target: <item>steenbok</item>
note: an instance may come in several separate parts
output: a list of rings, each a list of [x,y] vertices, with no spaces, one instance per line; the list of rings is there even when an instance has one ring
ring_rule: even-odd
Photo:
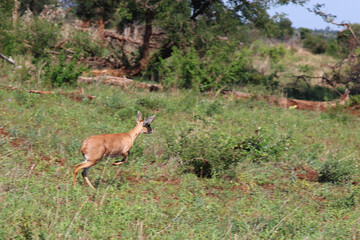
[[[92,166],[96,165],[99,161],[105,157],[115,157],[122,156],[124,157],[122,161],[117,161],[111,164],[114,165],[120,165],[124,163],[128,160],[129,152],[132,147],[135,140],[141,133],[151,134],[152,130],[150,126],[156,115],[149,117],[145,120],[141,120],[143,115],[138,111],[137,116],[137,125],[131,130],[129,132],[123,133],[110,134],[94,135],[88,138],[84,141],[80,150],[84,157],[85,161],[75,166],[73,181],[74,187],[76,183],[76,178],[79,171],[84,168],[82,175],[87,184],[92,188],[95,189],[91,182],[89,180],[87,176],[89,170]]]

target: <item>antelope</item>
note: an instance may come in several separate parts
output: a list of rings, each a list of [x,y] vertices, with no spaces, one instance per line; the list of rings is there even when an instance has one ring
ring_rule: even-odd
[[[73,175],[73,185],[75,188],[77,173],[82,169],[84,169],[82,173],[83,178],[89,186],[93,189],[95,188],[90,181],[87,176],[89,170],[92,166],[96,165],[99,161],[105,157],[116,157],[121,156],[125,157],[120,161],[117,161],[111,164],[114,165],[121,165],[127,162],[129,156],[129,152],[132,147],[135,140],[141,133],[150,134],[153,132],[150,126],[156,115],[151,116],[144,120],[140,111],[138,111],[136,120],[137,124],[133,129],[125,133],[107,134],[95,135],[91,136],[84,141],[80,149],[85,161],[81,163],[76,165]]]

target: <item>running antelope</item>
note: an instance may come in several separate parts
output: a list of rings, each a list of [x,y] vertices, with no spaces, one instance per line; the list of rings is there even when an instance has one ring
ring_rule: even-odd
[[[113,157],[124,156],[123,160],[112,163],[112,165],[121,165],[128,160],[129,152],[132,147],[134,142],[138,135],[142,133],[151,134],[152,130],[150,126],[156,115],[151,116],[144,120],[143,119],[141,112],[138,111],[137,116],[137,125],[131,130],[129,132],[123,133],[110,134],[94,135],[88,138],[84,141],[80,150],[84,157],[85,161],[75,166],[73,181],[74,187],[76,183],[76,177],[79,171],[84,168],[82,175],[87,184],[92,188],[95,189],[91,182],[89,180],[87,176],[88,172],[90,168],[98,163],[102,158],[107,157]]]

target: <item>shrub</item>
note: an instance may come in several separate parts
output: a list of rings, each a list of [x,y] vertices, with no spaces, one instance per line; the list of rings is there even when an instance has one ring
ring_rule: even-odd
[[[148,109],[157,110],[162,107],[162,104],[156,99],[152,98],[148,96],[147,96],[137,99],[135,106],[141,106]]]
[[[179,156],[184,162],[187,168],[186,171],[194,172],[198,177],[207,177],[220,176],[224,174],[233,166],[241,160],[239,152],[234,148],[238,140],[234,137],[230,137],[224,134],[218,133],[212,134],[198,133],[195,135],[187,135],[182,137],[179,142],[180,147]]]
[[[25,38],[30,46],[30,50],[32,54],[35,58],[34,60],[39,60],[43,57],[49,54],[45,49],[53,49],[57,41],[60,31],[60,26],[52,23],[45,20],[40,20],[36,18],[29,24],[29,35],[25,36]]]
[[[199,101],[195,106],[195,114],[194,118],[199,119],[204,119],[204,117],[211,117],[215,115],[215,114],[219,114],[223,112],[223,106],[221,102],[217,100],[213,100],[215,101]]]
[[[12,55],[30,53],[34,57],[34,61],[38,61],[45,56],[49,55],[48,49],[52,49],[57,42],[60,31],[60,25],[54,24],[45,20],[41,20],[37,18],[32,19],[31,21],[27,23],[20,20],[19,18],[18,24],[14,27],[12,23],[11,18],[5,17],[0,11],[0,17],[5,20],[0,22],[0,49],[2,53],[8,55]]]
[[[199,59],[197,57],[194,49],[192,48],[187,52],[183,52],[176,48],[175,47],[173,52],[171,60],[167,63],[168,70],[163,72],[164,76],[162,83],[166,86],[171,87],[175,87],[187,89],[193,88],[198,89],[204,89],[206,84],[206,78]]]
[[[18,42],[18,37],[17,33],[13,30],[13,25],[11,19],[12,18],[6,15],[9,15],[1,11],[0,13],[0,17],[3,21],[0,21],[0,52],[3,54],[8,55],[12,55],[16,54],[19,50],[19,49],[23,48],[23,43]]]
[[[162,61],[152,66],[158,70],[162,84],[168,87],[174,87],[188,89],[194,89],[200,91],[216,90],[224,87],[230,87],[242,84],[253,84],[257,85],[261,84],[273,88],[277,87],[278,83],[275,79],[276,74],[263,75],[251,66],[250,53],[247,49],[242,49],[236,52],[231,46],[223,47],[213,46],[204,56],[200,56],[193,47],[187,51],[174,48],[171,58]],[[279,53],[271,53],[276,57]],[[221,51],[221,56],[218,55]]]
[[[319,182],[324,182],[337,183],[341,183],[346,181],[351,180],[355,170],[354,169],[353,165],[348,161],[343,161],[339,159],[331,158],[326,161],[320,170],[319,177]]]
[[[113,92],[113,93],[105,97],[105,99],[103,101],[104,106],[114,109],[119,109],[125,107],[124,101],[123,100],[119,93]]]
[[[63,51],[60,56],[57,64],[49,64],[46,66],[44,68],[46,80],[47,83],[52,86],[60,86],[66,84],[72,85],[76,84],[77,80],[77,79],[87,68],[81,65],[79,65],[76,57],[68,61],[66,55]]]
[[[292,142],[290,135],[284,136],[282,135],[278,136],[271,131],[260,129],[252,136],[242,139],[238,137],[231,136],[222,132],[209,133],[203,132],[196,132],[194,135],[194,129],[190,128],[183,131],[177,139],[170,135],[167,141],[169,154],[174,155],[182,161],[186,172],[192,172],[201,177],[213,177],[226,175],[230,178],[237,164],[246,160],[253,162],[280,161],[284,154],[288,149]]]
[[[255,134],[246,138],[237,145],[235,149],[240,149],[241,155],[244,158],[246,158],[254,162],[258,162],[279,161],[286,151],[288,150],[292,143],[291,134],[285,135],[281,135],[277,136],[277,135],[273,133],[277,131],[275,130],[263,129],[259,127]]]
[[[253,47],[255,52],[259,52],[263,57],[268,56],[275,62],[277,62],[286,55],[286,49],[284,45],[283,44],[273,45],[268,45],[259,41],[255,43]]]
[[[246,84],[263,85],[268,87],[274,89],[278,86],[278,82],[275,80],[276,74],[263,75],[256,70],[252,67],[248,57],[244,54],[239,54],[238,58],[231,63],[227,70],[224,78],[224,82],[226,82],[228,86],[238,85],[241,84]]]
[[[317,54],[322,54],[326,52],[328,43],[324,36],[317,35],[307,34],[304,40],[303,41],[303,46],[311,51],[312,53]]]

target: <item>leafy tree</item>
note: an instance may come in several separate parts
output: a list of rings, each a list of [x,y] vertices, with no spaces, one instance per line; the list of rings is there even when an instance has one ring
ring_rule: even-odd
[[[144,70],[148,62],[149,52],[149,43],[153,33],[154,26],[163,30],[165,34],[162,40],[162,45],[154,56],[155,59],[170,57],[174,46],[181,48],[194,47],[200,55],[204,55],[207,49],[211,48],[215,44],[222,40],[237,41],[241,40],[248,41],[245,36],[241,36],[242,26],[251,25],[255,27],[267,30],[271,28],[274,23],[266,11],[271,5],[283,5],[291,3],[301,4],[306,1],[292,0],[280,0],[276,1],[270,0],[258,0],[254,1],[240,0],[223,1],[219,0],[200,0],[182,1],[160,0],[148,0],[144,1],[128,0],[120,3],[117,11],[116,20],[119,31],[132,24],[142,24],[146,27],[143,36],[143,43],[140,49],[138,57],[138,66],[140,70]],[[280,24],[290,24],[283,19]]]
[[[316,54],[321,54],[325,53],[327,49],[328,41],[324,36],[320,35],[307,34],[304,40],[303,41],[303,46],[308,49],[313,53]]]
[[[308,35],[310,34],[311,35],[313,31],[311,29],[305,28],[299,28],[300,36],[301,40],[304,40],[307,36]]]
[[[351,24],[350,27],[347,28],[342,31],[339,31],[337,36],[337,40],[340,47],[343,53],[344,52],[346,54],[356,49],[359,45],[359,41],[356,36],[360,36],[360,24]]]
[[[121,0],[74,0],[75,6],[75,11],[77,16],[86,21],[95,20],[102,20],[105,22],[112,18]]]
[[[59,2],[56,0],[20,0],[19,13],[21,15],[28,9],[30,9],[35,15],[40,14],[42,10],[43,10],[45,5],[56,4]]]
[[[285,40],[290,38],[294,34],[294,30],[292,27],[292,23],[288,18],[284,17],[281,16],[275,23],[275,28],[273,32],[274,37],[275,37],[281,40]]]
[[[1,14],[6,14],[10,15],[12,10],[14,6],[14,0],[3,0],[1,1],[0,2],[0,10]]]

